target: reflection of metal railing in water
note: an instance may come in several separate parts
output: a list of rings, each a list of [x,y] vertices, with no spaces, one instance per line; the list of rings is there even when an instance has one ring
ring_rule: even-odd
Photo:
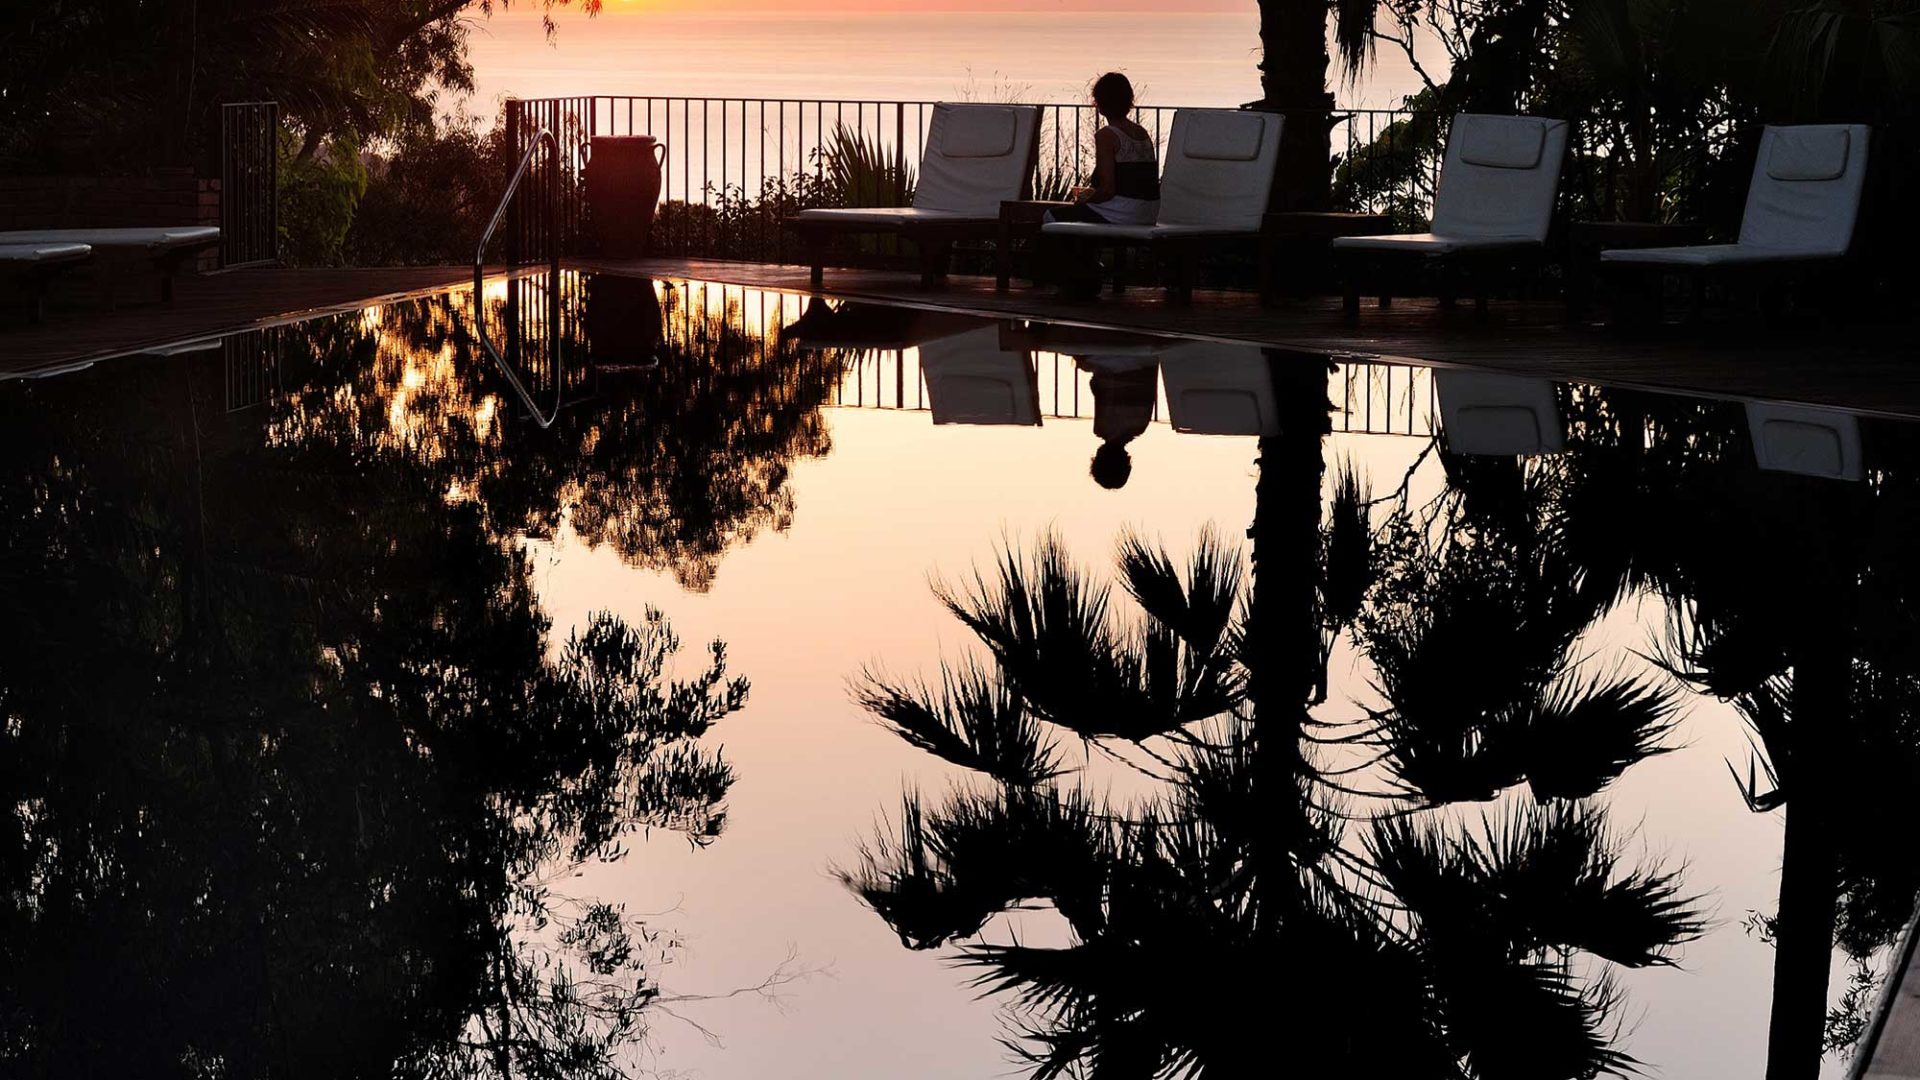
[[[551,174],[561,169],[560,147],[551,130],[542,126],[520,156],[499,203],[479,241],[473,265],[473,320],[475,337],[539,426],[546,429],[558,418],[564,379],[554,378],[555,399],[552,410],[543,413],[510,362],[495,349],[487,334],[484,277],[485,256],[496,231],[505,217],[542,144],[550,149]],[[545,197],[548,276],[555,286],[545,290],[550,353],[555,363],[559,361],[560,301],[559,184],[555,181],[542,185],[539,193]],[[516,283],[525,280],[512,275],[522,249],[518,228],[509,231],[508,255],[508,291],[509,353],[519,353],[519,292]]]
[[[280,383],[280,348],[282,333],[281,328],[266,328],[232,335],[223,339],[221,345],[223,355],[226,408],[229,414],[262,405],[278,394]]]
[[[543,428],[551,426],[565,406],[576,404],[592,394],[597,369],[586,361],[589,348],[583,315],[588,281],[579,273],[563,272],[557,276],[545,272],[517,275],[492,283],[490,295],[481,301],[490,335],[481,340],[483,349],[512,386],[522,409]]]
[[[1330,379],[1329,394],[1335,409],[1333,424],[1335,433],[1429,437],[1437,432],[1437,414],[1431,370],[1414,366],[1374,362],[1342,362]],[[925,384],[913,351],[906,349],[847,350],[845,372],[829,404],[839,408],[893,411],[930,411]],[[1094,404],[1090,373],[1065,353],[1035,352],[1043,419],[1092,419]],[[1168,416],[1163,396],[1156,401],[1152,419],[1159,422]]]
[[[1439,428],[1432,370],[1411,365],[1373,361],[1339,362],[1327,385],[1334,411],[1333,428],[1338,433],[1431,437]],[[802,296],[740,286],[683,282],[667,286],[672,314],[666,321],[665,337],[672,350],[692,358],[715,346],[701,328],[710,326],[699,313],[717,314],[739,333],[735,344],[750,349],[756,362],[767,363],[770,350],[791,346],[779,344],[780,328],[795,323],[811,300]],[[915,350],[908,347],[832,348],[843,368],[827,405],[836,408],[931,412],[931,404]],[[1043,419],[1091,419],[1093,407],[1091,372],[1082,369],[1068,353],[1036,348],[1029,351],[1038,365],[1037,383]],[[1156,402],[1154,420],[1166,419],[1165,399]]]
[[[1383,434],[1429,437],[1438,432],[1438,412],[1432,370],[1412,365],[1350,361],[1339,363],[1330,388],[1337,411],[1333,430],[1343,433]]]

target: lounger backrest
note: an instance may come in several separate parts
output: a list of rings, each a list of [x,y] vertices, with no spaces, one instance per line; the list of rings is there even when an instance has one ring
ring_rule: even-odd
[[[1038,106],[940,103],[935,105],[912,204],[919,209],[951,211],[988,218],[998,218],[1001,202],[1024,198],[1029,193],[1041,113]]]
[[[1439,370],[1433,376],[1447,448],[1454,454],[1499,456],[1538,455],[1564,450],[1565,432],[1552,382],[1544,378],[1465,370]]]
[[[1182,109],[1175,113],[1166,149],[1158,223],[1164,225],[1206,226],[1232,230],[1258,230],[1269,205],[1284,117],[1275,113],[1228,109]]]
[[[1812,255],[1835,256],[1844,254],[1850,245],[1859,210],[1866,169],[1870,129],[1865,125],[1807,125],[1799,126],[1769,126],[1764,130],[1739,236],[1741,243],[1788,249]]]
[[[1459,113],[1453,121],[1435,199],[1432,232],[1440,236],[1517,238],[1545,242],[1549,231],[1569,134],[1567,121],[1533,117]]]

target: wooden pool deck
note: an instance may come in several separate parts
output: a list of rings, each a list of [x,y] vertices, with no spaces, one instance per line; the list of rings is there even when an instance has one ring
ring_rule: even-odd
[[[922,290],[913,274],[849,270],[829,272],[824,289],[812,290],[804,267],[689,259],[576,260],[574,267],[670,279],[688,279],[997,316],[1037,318],[1144,333],[1207,337],[1358,358],[1478,368],[1600,383],[1826,405],[1865,412],[1920,418],[1920,351],[1914,348],[1917,326],[1862,322],[1835,327],[1798,323],[1774,331],[1723,313],[1709,327],[1667,327],[1634,335],[1569,322],[1560,303],[1496,302],[1483,322],[1466,306],[1448,312],[1431,300],[1402,300],[1385,309],[1367,305],[1356,325],[1345,323],[1333,298],[1288,299],[1265,307],[1249,294],[1202,291],[1188,308],[1168,306],[1156,289],[1143,288],[1085,303],[1062,302],[1046,291],[1024,286],[999,294],[988,279],[959,277],[940,290]],[[113,311],[56,310],[44,324],[0,323],[0,376],[38,372],[325,312],[348,309],[463,283],[471,272],[459,266],[354,270],[258,269],[186,279],[172,304],[132,304]]]
[[[410,267],[370,269],[309,269],[263,268],[183,277],[177,282],[175,299],[169,303],[131,301],[108,311],[89,305],[57,304],[42,323],[27,324],[16,311],[8,311],[0,325],[0,377],[37,373],[310,316],[351,309],[424,292],[436,291],[471,280],[470,267]]]

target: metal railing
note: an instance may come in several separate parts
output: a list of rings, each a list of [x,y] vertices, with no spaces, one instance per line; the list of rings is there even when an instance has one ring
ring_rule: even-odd
[[[908,203],[935,101],[593,95],[507,101],[509,147],[517,154],[541,127],[555,134],[563,163],[552,179],[562,186],[561,238],[570,243],[578,234],[584,196],[579,184],[586,140],[599,136],[650,135],[666,145],[661,212],[655,223],[654,249],[665,253],[781,261],[800,254],[779,223],[783,215],[809,206],[846,205],[856,196],[867,206]],[[1418,224],[1430,209],[1447,121],[1438,114],[1401,108],[1286,112],[1291,131],[1328,127],[1333,209],[1386,213],[1403,223]],[[1039,153],[1033,178],[1036,194],[1061,196],[1091,170],[1098,117],[1089,104],[1043,103]],[[1177,107],[1157,106],[1136,109],[1136,117],[1163,149]],[[850,172],[867,181],[858,193],[846,190]]]
[[[233,268],[272,263],[278,261],[278,200],[279,108],[277,101],[226,103],[221,110],[221,181],[220,206],[222,266]]]
[[[542,144],[552,151],[546,183],[536,186],[537,195],[545,204],[544,229],[537,234],[545,247],[549,287],[543,292],[547,309],[544,325],[549,336],[549,354],[557,364],[561,352],[558,342],[561,331],[560,217],[561,213],[560,185],[553,179],[562,169],[559,143],[549,128],[541,127],[520,155],[501,199],[477,245],[473,266],[473,334],[541,429],[549,428],[558,416],[564,390],[564,377],[554,377],[555,401],[552,410],[543,412],[511,364],[491,343],[486,329],[485,258],[496,231],[508,214]],[[539,217],[520,214],[508,234],[507,266],[510,274],[507,321],[514,330],[509,339],[509,352],[517,352],[513,345],[520,340],[518,306],[521,292],[511,275],[526,247],[522,223]]]

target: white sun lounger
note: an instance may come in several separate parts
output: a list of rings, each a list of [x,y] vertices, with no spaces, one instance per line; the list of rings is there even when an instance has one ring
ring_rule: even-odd
[[[807,243],[812,283],[822,284],[826,241],[838,234],[895,233],[913,238],[922,248],[924,283],[931,284],[944,276],[952,242],[964,236],[997,234],[1001,203],[1029,197],[1038,147],[1041,112],[1040,106],[942,103],[934,105],[911,207],[807,209],[785,220]]]
[[[23,282],[31,303],[30,316],[36,322],[44,317],[46,286],[51,277],[60,270],[91,258],[93,248],[83,243],[59,242],[23,242],[0,242],[0,271]]]
[[[1866,175],[1870,129],[1865,125],[1767,126],[1763,134],[1736,243],[1612,250],[1601,252],[1601,265],[1610,272],[1637,271],[1648,274],[1680,273],[1702,282],[1707,274],[1740,271],[1782,272],[1845,258],[1851,247]]]
[[[1446,448],[1454,454],[1500,456],[1533,456],[1562,451],[1565,443],[1565,430],[1551,382],[1544,378],[1469,371],[1439,370],[1434,377]]]
[[[1281,434],[1279,404],[1267,355],[1259,346],[1208,342],[1189,342],[1170,346],[1159,355],[1171,426],[1181,433],[1239,436],[1271,436]]]
[[[208,226],[168,226],[133,228],[85,228],[0,231],[0,245],[25,244],[76,244],[88,246],[97,257],[111,256],[121,261],[138,260],[150,261],[162,275],[162,299],[171,300],[173,293],[173,276],[182,262],[217,244],[222,236],[219,228]]]
[[[1194,260],[1202,247],[1225,240],[1259,237],[1269,205],[1285,118],[1279,114],[1236,109],[1182,109],[1175,113],[1168,140],[1157,220],[1152,226],[1085,222],[1055,222],[1042,226],[1043,237],[1089,247],[1137,245],[1172,250],[1178,272],[1171,289],[1178,299],[1190,296]]]
[[[997,326],[987,326],[922,343],[917,348],[934,424],[1038,426],[1041,422],[1036,370],[1030,352],[1002,349]]]
[[[1332,249],[1342,262],[1346,284],[1345,309],[1349,318],[1357,316],[1366,263],[1416,260],[1429,266],[1454,262],[1478,264],[1474,299],[1485,309],[1484,272],[1491,264],[1544,257],[1569,137],[1567,121],[1534,117],[1461,113],[1453,121],[1436,190],[1431,231],[1425,233],[1343,237],[1332,240]]]

